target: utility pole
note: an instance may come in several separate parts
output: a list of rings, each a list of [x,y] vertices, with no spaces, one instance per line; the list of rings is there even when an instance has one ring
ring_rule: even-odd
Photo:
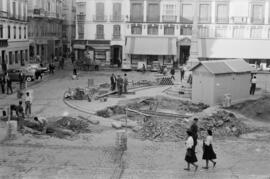
[[[198,28],[199,6],[199,0],[194,0],[194,8],[193,19],[192,32],[191,43],[190,54],[189,59],[187,63],[188,66],[191,67],[199,63],[198,55],[199,56],[198,39],[199,35],[198,34]]]

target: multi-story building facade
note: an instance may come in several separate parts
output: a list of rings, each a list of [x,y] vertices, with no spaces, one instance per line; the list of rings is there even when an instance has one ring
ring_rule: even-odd
[[[38,61],[44,63],[50,63],[53,57],[59,57],[62,53],[63,49],[62,40],[62,26],[63,22],[62,5],[62,0],[28,0],[28,18],[29,22],[28,26],[29,28],[28,35],[29,33],[30,47],[29,46],[30,54],[30,59],[33,61]]]
[[[62,30],[63,30],[62,34],[63,42],[63,50],[64,54],[65,54],[72,51],[72,41],[76,39],[75,38],[76,32],[75,34],[76,26],[75,22],[76,20],[76,1],[74,0],[63,0],[63,14],[64,18]]]
[[[27,22],[27,5],[25,0],[1,0],[0,3],[0,61],[1,67],[0,71],[5,71],[9,68],[23,66],[26,64],[28,60],[29,46]]]
[[[126,58],[135,66],[138,61],[145,61],[149,66],[154,61],[158,61],[162,64],[169,65],[186,63],[191,53],[196,54],[198,59],[202,60],[217,59],[239,58],[250,59],[250,61],[266,61],[270,59],[270,55],[267,50],[270,46],[270,0],[114,0],[110,1],[98,0],[77,0],[77,31],[75,45],[81,55],[85,54],[89,51],[93,59],[98,59],[102,58],[107,63],[114,63],[119,59]],[[119,47],[120,54],[115,50],[114,46]],[[119,21],[114,21],[113,17],[119,17]],[[118,35],[119,38],[114,38]]]

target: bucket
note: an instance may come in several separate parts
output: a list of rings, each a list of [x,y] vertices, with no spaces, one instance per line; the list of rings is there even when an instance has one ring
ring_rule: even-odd
[[[125,130],[119,130],[118,132],[117,130],[116,137],[116,147],[118,150],[125,151],[127,150],[127,135]]]

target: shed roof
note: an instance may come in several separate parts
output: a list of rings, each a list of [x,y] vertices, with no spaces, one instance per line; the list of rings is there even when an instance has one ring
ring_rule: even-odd
[[[214,74],[220,74],[237,73],[241,73],[250,72],[254,70],[247,62],[242,59],[231,59],[227,60],[218,60],[206,61],[202,61],[197,65],[190,69],[193,71],[197,68],[202,65],[203,66],[211,73]]]

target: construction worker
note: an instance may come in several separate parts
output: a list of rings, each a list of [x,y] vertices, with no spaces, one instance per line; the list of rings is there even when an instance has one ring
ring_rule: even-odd
[[[25,101],[25,114],[28,116],[32,115],[31,114],[32,98],[32,97],[29,92],[26,92]]]
[[[124,91],[122,92],[127,93],[128,80],[127,75],[128,74],[124,74],[124,82],[123,86],[124,90],[123,88]]]
[[[119,96],[122,95],[123,85],[124,82],[122,77],[119,75],[118,76],[117,80],[117,84],[118,94]]]
[[[46,118],[44,117],[34,117],[34,121],[36,121],[39,125],[40,129],[42,130],[42,134],[46,134],[47,129],[48,125],[48,122]]]
[[[16,108],[16,113],[18,121],[18,131],[21,131],[23,134],[24,124],[24,110],[22,104],[23,104],[22,101],[19,101],[19,104]]]

